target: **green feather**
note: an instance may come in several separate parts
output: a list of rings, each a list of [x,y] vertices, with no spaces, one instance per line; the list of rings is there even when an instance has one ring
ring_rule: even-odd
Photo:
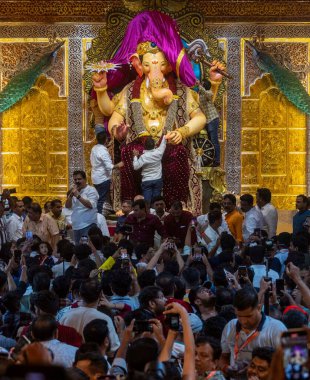
[[[4,89],[0,94],[0,113],[1,113],[10,108],[25,96],[30,90],[35,83],[40,74],[45,71],[49,69],[57,53],[58,49],[62,46],[64,42],[60,42],[49,46],[47,51],[37,59],[35,63],[29,68],[23,71],[16,74],[9,82]]]
[[[247,43],[252,49],[255,60],[258,66],[262,71],[267,72],[271,74],[276,84],[281,91],[287,98],[293,104],[300,110],[304,113],[310,114],[310,97],[309,95],[295,74],[289,70],[285,68],[279,64],[268,54],[257,49],[254,45],[247,41]]]

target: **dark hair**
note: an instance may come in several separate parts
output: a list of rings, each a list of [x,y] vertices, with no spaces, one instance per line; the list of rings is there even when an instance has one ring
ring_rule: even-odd
[[[2,299],[2,302],[5,307],[9,312],[14,313],[18,312],[20,308],[20,296],[18,292],[19,291],[13,290],[15,291],[10,291],[5,294]]]
[[[55,199],[50,202],[51,203],[51,207],[57,206],[55,205],[59,203],[62,204],[62,201],[59,199]]]
[[[39,203],[37,203],[33,202],[29,207],[29,209],[33,211],[35,213],[39,214],[39,213],[41,214],[42,213],[42,209]]]
[[[88,235],[91,242],[96,249],[97,250],[101,251],[101,250],[103,246],[104,241],[102,233],[101,235],[97,234],[91,234],[93,235]]]
[[[35,265],[31,265],[27,270],[27,273],[28,281],[31,286],[33,286],[33,284],[34,276],[39,273],[47,273],[51,280],[53,278],[53,274],[50,268],[46,266]]]
[[[75,364],[79,361],[85,360],[90,362],[88,366],[88,371],[92,374],[90,375],[95,375],[99,373],[102,373],[103,375],[107,374],[108,370],[108,364],[106,359],[98,352],[88,352],[82,353],[81,354],[80,349],[78,349],[75,356]]]
[[[91,254],[92,252],[90,246],[86,244],[79,244],[75,246],[75,255],[76,257],[79,261],[88,258]]]
[[[60,298],[66,298],[70,290],[70,281],[66,276],[62,275],[63,276],[59,276],[54,279],[52,284],[52,288],[56,295]]]
[[[227,278],[225,272],[223,268],[216,268],[213,273],[213,283],[215,287],[223,286],[224,287],[228,287],[228,283]]]
[[[210,225],[214,224],[216,221],[222,219],[222,213],[220,211],[216,210],[212,211],[208,213],[208,218]]]
[[[152,361],[156,361],[159,354],[159,350],[157,342],[152,338],[144,337],[146,338],[142,338],[134,340],[128,348],[126,356],[126,361],[128,365],[128,370],[130,371],[134,370],[143,372],[146,364]]]
[[[170,260],[165,261],[164,259],[164,271],[169,273],[173,275],[173,276],[177,276],[179,274],[180,270],[180,268],[178,262],[174,260],[168,259]]]
[[[145,243],[139,243],[134,247],[135,254],[138,260],[139,260],[145,255],[146,255],[149,249],[149,244]]]
[[[240,201],[244,201],[245,202],[249,205],[253,205],[254,201],[254,199],[252,195],[250,194],[245,194],[240,197]]]
[[[184,281],[180,277],[176,276],[175,275],[174,281],[175,287],[174,298],[181,300],[183,300],[184,297],[186,293],[186,285]]]
[[[242,311],[248,308],[256,308],[258,305],[258,297],[257,293],[253,287],[249,286],[245,286],[245,287],[239,290],[235,293],[234,301],[233,305],[237,310]]]
[[[131,287],[132,281],[131,275],[127,271],[120,269],[115,269],[117,270],[112,270],[110,279],[112,292],[113,292],[118,296],[122,297],[128,295],[129,292]]]
[[[109,331],[108,326],[106,321],[102,319],[95,319],[90,322],[84,327],[83,332],[84,341],[87,342],[92,342],[96,343],[100,346],[109,335]]]
[[[98,300],[100,296],[101,291],[101,287],[100,284],[97,279],[87,279],[82,282],[80,288],[80,295],[81,297],[87,304],[92,303]]]
[[[222,333],[227,323],[226,319],[222,317],[217,315],[209,318],[204,322],[204,331],[203,329],[204,334],[210,337],[212,337],[216,339],[221,340]]]
[[[149,307],[149,302],[152,301],[158,297],[159,292],[162,292],[161,288],[160,288],[156,286],[147,286],[149,287],[145,287],[140,293],[138,297],[139,303],[140,303],[140,307],[146,309]]]
[[[211,202],[209,205],[209,209],[210,213],[212,211],[219,210],[220,212],[221,208],[221,204],[218,202]]]
[[[123,248],[127,249],[127,253],[130,257],[132,255],[134,248],[133,244],[129,240],[125,239],[121,239],[118,244],[119,249],[120,248]]]
[[[33,278],[33,285],[32,283],[33,292],[38,292],[42,290],[49,290],[51,278],[50,277],[47,273],[43,272],[39,272],[35,274]]]
[[[204,265],[202,261],[193,261],[189,266],[189,268],[193,268],[198,270],[200,278],[199,283],[203,283],[205,281],[207,274],[206,266]]]
[[[41,244],[45,244],[47,248],[48,252],[47,251],[47,256],[52,256],[53,250],[53,249],[50,244],[50,243],[43,241],[39,242],[36,246],[38,247],[36,249],[35,245],[32,246],[33,250],[35,250],[39,253],[40,246]]]
[[[54,293],[48,290],[43,290],[41,291],[36,293],[32,293],[30,297],[30,299],[31,305],[35,306],[39,309],[45,313],[52,315],[56,315],[59,308],[59,300],[58,296]]]
[[[155,142],[151,136],[148,136],[145,141],[144,146],[145,150],[151,150],[155,148]]]
[[[146,211],[147,205],[146,207],[146,203],[144,199],[139,199],[135,201],[134,202],[132,207],[134,208],[135,206],[139,206],[140,209],[145,209]]]
[[[234,306],[232,304],[230,305],[226,305],[222,306],[220,313],[219,312],[218,317],[221,317],[225,319],[227,323],[228,322],[231,321],[231,320],[236,318],[236,315]]]
[[[221,234],[220,238],[220,242],[222,250],[228,250],[233,251],[234,248],[236,244],[236,241],[232,235],[227,233],[223,233],[225,234]]]
[[[302,194],[300,195],[299,195],[295,198],[302,198],[303,199],[303,203],[306,203],[308,205],[309,204],[308,197]]]
[[[165,272],[161,272],[156,278],[156,286],[160,287],[161,288],[163,293],[165,297],[173,295],[174,291],[174,277],[171,273]]]
[[[158,201],[164,201],[165,203],[165,200],[163,196],[159,195],[160,196],[156,196],[152,198],[151,203],[153,204]]]
[[[220,341],[220,340],[215,339],[214,337],[208,336],[199,336],[195,341],[195,345],[198,346],[208,344],[211,346],[212,350],[212,359],[215,360],[219,360],[221,356],[222,352]]]
[[[25,207],[27,207],[27,206],[32,204],[33,200],[32,198],[28,196],[24,196],[22,199],[23,202]]]
[[[291,234],[287,232],[281,232],[277,237],[277,243],[280,245],[285,246],[283,247],[288,248],[290,246],[291,238]]]
[[[96,136],[96,138],[98,143],[103,145],[105,144],[107,139],[107,135],[106,131],[103,131],[99,132]]]
[[[140,288],[143,289],[146,287],[150,286],[154,286],[156,277],[156,272],[152,269],[151,269],[143,271],[140,275],[139,273],[137,280]]]
[[[63,240],[59,240],[57,244],[57,249],[60,256],[64,261],[69,262],[71,261],[72,257],[75,253],[75,245],[66,239],[61,239]]]
[[[46,314],[47,315],[38,316],[33,322],[31,326],[31,328],[32,334],[34,339],[38,341],[45,341],[53,339],[55,335],[55,333],[58,327],[55,318],[50,315]]]
[[[177,200],[178,201],[174,201],[171,206],[171,208],[175,209],[176,210],[183,209],[182,202]]]
[[[266,251],[265,247],[261,245],[256,245],[258,246],[249,247],[248,252],[248,254],[252,263],[256,264],[260,264],[263,262]]]
[[[79,175],[84,179],[86,179],[86,175],[85,171],[81,170],[76,170],[73,172],[73,176],[75,176]]]
[[[200,281],[200,273],[198,269],[190,267],[186,268],[185,268],[182,273],[182,277],[186,283],[186,285],[190,288],[194,287],[199,285]]]
[[[267,203],[270,203],[271,201],[271,191],[267,188],[258,188],[257,191],[257,193],[262,200]]]
[[[216,300],[216,308],[217,312],[220,312],[223,306],[226,305],[232,305],[234,297],[233,292],[231,289],[222,287],[217,287],[216,290],[215,294]]]
[[[223,200],[227,198],[228,199],[232,202],[235,207],[236,205],[236,199],[235,195],[231,194],[226,194],[223,196]]]
[[[308,325],[308,319],[306,315],[300,311],[296,310],[291,310],[286,313],[283,316],[282,320],[287,329],[301,328]]]
[[[195,302],[197,298],[197,296],[200,290],[201,290],[201,286],[197,286],[197,287],[191,289],[189,293],[188,292],[188,297],[189,303],[193,306],[195,306]]]
[[[257,347],[253,349],[252,356],[252,360],[254,357],[258,357],[258,358],[267,362],[269,363],[267,364],[271,364],[272,358],[273,355],[275,351],[273,347]]]
[[[91,271],[97,268],[96,263],[91,259],[89,258],[85,258],[87,259],[80,260],[78,264],[78,269],[80,269],[84,270],[88,272],[88,276],[90,275]]]

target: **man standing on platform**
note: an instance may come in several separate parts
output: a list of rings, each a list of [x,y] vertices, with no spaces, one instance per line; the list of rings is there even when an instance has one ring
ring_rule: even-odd
[[[308,210],[308,198],[304,195],[298,195],[296,198],[296,207],[298,211],[294,216],[293,219],[293,234],[295,235],[299,232],[303,231],[304,227],[305,226],[303,226],[307,218],[310,217],[310,210]]]
[[[82,236],[87,236],[88,230],[93,226],[97,226],[97,204],[99,197],[97,190],[93,187],[88,185],[86,179],[86,173],[81,170],[76,170],[73,174],[74,185],[66,201],[65,207],[73,210],[71,217],[72,221],[72,226],[74,233],[75,244],[79,244],[80,240]]]
[[[239,243],[241,243],[243,239],[242,235],[242,231],[243,217],[240,212],[236,209],[236,197],[232,194],[226,194],[223,198],[223,207],[225,211],[225,219],[228,225],[228,227],[231,233],[237,241]]]
[[[278,219],[278,214],[277,210],[271,203],[271,191],[267,188],[258,188],[256,195],[257,208],[262,212],[264,219],[264,227],[263,229],[267,231],[269,239],[276,236]]]
[[[97,143],[91,150],[90,160],[92,168],[91,173],[91,177],[93,184],[97,191],[99,195],[98,203],[97,205],[98,213],[102,215],[103,206],[109,194],[111,182],[112,172],[113,169],[122,167],[123,163],[121,162],[115,165],[112,162],[111,157],[105,145],[107,139],[107,135],[105,131],[101,131],[96,135]]]
[[[261,211],[257,209],[253,206],[254,200],[253,196],[250,194],[245,194],[240,197],[241,209],[245,213],[242,230],[243,234],[243,241],[247,241],[251,235],[255,232],[255,229],[263,229],[264,221]]]
[[[14,203],[13,209],[13,213],[9,219],[8,220],[6,228],[7,236],[7,238],[9,242],[15,242],[19,239],[23,237],[22,226],[23,228],[23,222],[24,204],[22,200],[16,200]]]
[[[129,235],[129,238],[135,243],[145,243],[149,245],[149,247],[153,247],[154,243],[155,231],[157,231],[161,237],[164,233],[164,229],[162,224],[157,216],[149,214],[147,210],[147,206],[144,200],[140,199],[133,203],[133,212],[126,219],[124,224],[132,226],[132,231]]]

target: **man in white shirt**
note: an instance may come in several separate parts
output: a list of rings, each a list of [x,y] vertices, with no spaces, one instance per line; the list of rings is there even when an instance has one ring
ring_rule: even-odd
[[[197,218],[197,230],[198,228],[197,235],[197,239],[200,244],[201,241],[201,237],[199,231],[203,231],[207,228],[209,224],[208,217],[208,212],[207,214],[199,215]],[[211,202],[209,206],[209,212],[214,211],[220,211],[221,213],[221,207],[220,203],[216,202]],[[230,234],[230,231],[226,221],[224,215],[222,215],[222,223],[220,227],[221,227],[223,231],[225,231]]]
[[[278,219],[278,214],[277,210],[271,203],[271,191],[267,188],[258,188],[256,195],[257,208],[262,212],[264,219],[264,224],[263,229],[267,231],[269,239],[276,236]]]
[[[23,228],[23,222],[24,204],[22,200],[16,200],[13,207],[13,213],[8,220],[7,223],[6,227],[7,239],[9,242],[15,242],[19,239],[23,237],[22,226]]]
[[[71,217],[75,243],[78,245],[82,236],[87,236],[89,228],[97,224],[97,204],[99,196],[97,191],[94,187],[87,185],[86,178],[86,173],[80,170],[76,170],[73,174],[74,185],[71,191],[66,200],[65,207],[73,210]]]
[[[134,159],[133,160],[133,164],[134,170],[138,170],[142,168],[142,182],[141,186],[143,195],[146,202],[150,204],[153,198],[157,196],[161,195],[162,188],[163,184],[162,175],[162,165],[161,161],[166,147],[166,140],[164,135],[158,148],[155,148],[155,143],[153,139],[149,136],[145,142],[145,150],[142,155],[138,159],[139,153],[136,149],[133,150]]]
[[[95,319],[101,319],[106,321],[108,326],[109,334],[109,338],[111,345],[111,351],[115,352],[118,348],[120,343],[117,335],[112,321],[110,317],[102,312],[98,311],[97,307],[99,303],[99,299],[101,294],[101,287],[97,279],[88,279],[83,281],[80,287],[80,296],[82,300],[79,307],[70,309],[69,311],[62,316],[59,322],[63,325],[68,326],[75,328],[77,332],[83,336],[83,332],[86,325],[90,322]]]
[[[155,215],[159,218],[162,224],[164,224],[164,218],[169,214],[166,210],[165,212],[166,206],[163,196],[157,196],[152,198],[153,206],[154,207],[150,209],[150,214]],[[156,230],[154,240],[154,246],[155,248],[159,248],[161,243],[161,237]]]
[[[266,251],[264,247],[259,245],[257,246],[249,247],[249,251],[248,254],[252,265],[249,267],[253,270],[254,274],[253,283],[253,287],[259,289],[261,280],[263,277],[267,277],[266,266],[264,263],[264,256]],[[279,274],[275,271],[271,269],[269,269],[268,273],[268,277],[270,277],[273,283],[278,279],[279,279]]]
[[[123,166],[122,162],[115,165],[112,162],[111,157],[105,145],[107,139],[107,135],[105,131],[101,131],[96,135],[97,143],[91,150],[90,160],[92,168],[91,172],[91,176],[92,182],[94,186],[98,192],[99,196],[97,207],[99,214],[102,214],[103,206],[104,202],[105,202],[110,190],[112,171],[114,169]]]
[[[212,256],[220,254],[222,250],[220,243],[220,237],[223,231],[221,226],[222,222],[222,215],[220,211],[216,210],[208,213],[208,218],[209,224],[204,233],[202,233],[202,244],[207,246],[208,252],[208,257],[212,257]]]
[[[264,221],[263,216],[261,211],[257,209],[253,206],[254,200],[253,196],[250,194],[245,194],[240,197],[240,203],[241,209],[245,216],[244,215],[243,227],[242,225],[243,240],[246,242],[253,233],[255,229],[263,229]]]

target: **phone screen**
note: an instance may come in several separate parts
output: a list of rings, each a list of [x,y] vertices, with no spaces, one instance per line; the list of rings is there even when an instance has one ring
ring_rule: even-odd
[[[238,269],[238,276],[241,277],[246,277],[247,275],[247,267],[245,266],[239,266]]]
[[[285,371],[285,380],[295,380],[309,379],[309,371],[306,365],[308,360],[307,331],[303,329],[294,329],[286,332],[282,334],[281,342],[283,349],[283,363]]]
[[[284,291],[284,279],[276,279],[276,292],[277,296],[282,297],[283,295],[282,291]]]

